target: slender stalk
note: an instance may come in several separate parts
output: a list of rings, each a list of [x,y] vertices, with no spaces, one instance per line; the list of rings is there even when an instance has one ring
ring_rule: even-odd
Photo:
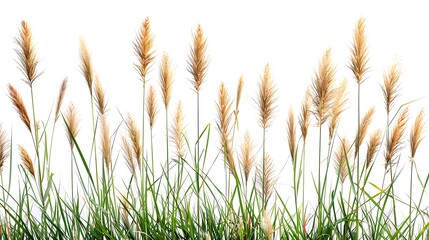
[[[322,156],[321,149],[322,144],[321,146],[322,139],[321,141],[322,135],[322,125],[320,121],[319,122],[319,148],[318,152],[319,156],[318,157],[319,162],[318,163],[318,187],[317,191],[318,197],[318,221],[318,235],[320,235],[322,230],[322,225],[321,227],[322,219],[322,202],[321,183],[320,179],[321,175],[321,154]]]
[[[360,189],[360,152],[359,148],[356,149],[357,153],[357,178],[356,197],[356,206],[355,210],[356,214],[356,223],[355,239],[359,239],[359,205],[360,197],[359,193]],[[358,82],[358,94],[357,98],[358,114],[357,121],[358,128],[357,137],[357,141],[360,141],[360,136],[361,132],[360,125],[360,100],[361,84],[362,83]],[[360,143],[357,144],[360,145]]]

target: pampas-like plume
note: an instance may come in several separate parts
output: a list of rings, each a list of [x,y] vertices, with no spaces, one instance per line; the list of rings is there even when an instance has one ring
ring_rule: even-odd
[[[164,53],[161,64],[160,65],[160,74],[159,72],[160,78],[160,83],[162,92],[162,96],[164,104],[166,109],[168,108],[171,97],[173,78],[173,72],[171,66],[171,61],[166,53]]]
[[[239,79],[238,86],[237,84],[236,101],[236,107],[234,111],[235,121],[235,123],[234,123],[238,130],[239,128],[239,123],[238,118],[239,110],[239,106],[244,83],[243,79],[243,75],[241,75]]]
[[[310,117],[311,99],[311,95],[309,90],[307,90],[305,96],[304,100],[301,107],[301,113],[299,117],[299,123],[304,143],[306,142],[307,134],[308,134],[308,130],[310,123]]]
[[[335,92],[334,86],[336,70],[332,63],[330,49],[327,49],[319,65],[319,68],[313,81],[312,86],[312,98],[314,110],[314,114],[317,120],[317,125],[320,126],[326,121],[329,115],[329,109],[332,109],[333,100]]]
[[[106,112],[107,103],[106,100],[105,96],[105,92],[99,79],[97,75],[96,77],[95,80],[95,98],[97,107],[100,115],[104,115]]]
[[[259,119],[261,127],[264,129],[268,128],[270,126],[273,116],[275,108],[275,99],[276,101],[275,94],[276,90],[273,82],[271,77],[270,68],[268,64],[266,64],[264,69],[264,73],[259,84],[259,92],[257,102],[259,110],[260,119]]]
[[[183,112],[182,105],[181,101],[179,101],[174,117],[173,123],[170,129],[171,135],[171,140],[174,144],[176,148],[176,153],[178,158],[183,158],[185,154],[185,141],[184,137],[185,129]]]
[[[360,133],[358,134],[356,134],[355,147],[355,158],[356,158],[361,145],[368,131],[369,125],[371,124],[372,120],[372,118],[375,112],[375,108],[373,107],[371,107],[367,112],[363,118],[360,123]]]
[[[102,158],[105,164],[108,173],[110,173],[112,162],[112,145],[109,130],[109,125],[105,114],[104,113],[101,117],[101,148]]]
[[[134,47],[135,53],[138,59],[138,64],[134,64],[141,77],[144,84],[146,83],[146,76],[152,64],[155,57],[152,49],[153,47],[153,36],[151,30],[149,17],[146,17],[144,21],[141,25],[140,30],[134,43]]]
[[[70,147],[72,148],[74,147],[74,143],[73,138],[77,138],[76,137],[79,131],[79,121],[77,117],[77,112],[75,107],[74,104],[70,103],[67,109],[67,111],[65,117],[68,127],[68,129],[66,125],[66,130],[69,143]]]
[[[199,92],[202,84],[205,80],[206,75],[208,66],[208,62],[206,50],[207,50],[207,40],[204,35],[204,32],[199,24],[195,33],[193,36],[193,46],[191,47],[191,51],[188,62],[188,72],[192,74],[192,83],[194,87],[196,92]]]
[[[336,160],[335,164],[335,168],[339,176],[341,183],[342,181],[343,184],[347,177],[349,172],[348,168],[350,168],[351,173],[352,172],[354,167],[350,164],[350,160],[352,156],[349,142],[344,138],[342,138],[339,146],[336,152],[335,153],[335,160]]]
[[[21,21],[21,27],[19,35],[15,40],[19,47],[16,51],[18,55],[19,59],[19,68],[26,78],[24,81],[31,87],[33,83],[37,78],[40,74],[37,73],[37,68],[38,60],[36,55],[36,51],[33,44],[32,33],[30,28],[26,21]]]
[[[2,174],[3,168],[5,164],[6,158],[8,158],[9,154],[8,147],[9,149],[9,143],[7,139],[7,135],[5,130],[3,130],[3,127],[0,123],[0,175]]]
[[[221,149],[224,154],[226,162],[231,174],[235,175],[236,171],[233,155],[232,142],[230,135],[230,124],[233,116],[231,110],[232,106],[232,102],[225,86],[222,82],[218,92],[218,101],[216,105],[218,116],[217,127],[220,135],[221,143]]]
[[[379,128],[378,130],[374,132],[370,135],[370,139],[368,144],[367,145],[366,165],[366,168],[370,168],[369,167],[373,161],[376,153],[378,150],[382,140],[382,132]]]
[[[80,53],[81,63],[80,67],[82,74],[83,74],[88,86],[90,93],[91,97],[93,93],[93,92],[92,88],[94,79],[94,74],[95,76],[93,65],[92,66],[91,54],[90,54],[87,46],[86,43],[83,38],[81,38],[80,43]]]
[[[389,138],[387,144],[387,148],[385,154],[386,165],[385,166],[386,168],[392,165],[392,164],[396,157],[396,155],[403,147],[403,138],[407,120],[408,120],[408,108],[405,108],[401,113],[398,118],[396,123],[391,133],[390,132]]]
[[[255,157],[253,153],[254,146],[249,133],[247,130],[244,136],[244,141],[242,145],[240,147],[240,157],[239,155],[241,165],[244,173],[246,183],[247,183],[250,175],[250,172],[254,165],[255,161]]]
[[[395,100],[398,96],[399,94],[398,92],[399,88],[398,84],[401,73],[401,70],[399,64],[397,62],[392,65],[384,75],[384,85],[382,86],[383,94],[384,94],[385,106],[387,113],[390,113],[392,109]]]
[[[19,145],[18,146],[20,154],[20,157],[22,161],[23,162],[25,167],[31,175],[35,178],[35,172],[32,159],[27,151],[23,146]]]
[[[266,211],[263,214],[263,227],[265,235],[266,236],[268,240],[273,240],[273,236],[274,232],[273,225]]]
[[[334,132],[338,125],[339,124],[340,116],[344,111],[345,109],[345,105],[347,100],[345,92],[347,87],[347,81],[343,80],[338,88],[336,89],[335,94],[333,105],[331,111],[331,118],[329,128],[329,139],[332,140],[334,133]]]
[[[57,101],[55,116],[55,122],[57,121],[59,117],[60,109],[62,105],[67,87],[68,78],[66,77],[63,81],[60,87],[60,88]]]
[[[356,24],[354,32],[353,45],[351,49],[352,54],[349,67],[353,72],[356,81],[359,85],[365,80],[364,75],[367,73],[368,69],[367,65],[368,61],[368,52],[367,41],[365,31],[365,20],[361,17]]]
[[[157,107],[156,94],[154,89],[153,86],[150,86],[148,94],[147,103],[146,108],[147,106],[147,112],[148,114],[150,127],[153,128],[154,123],[158,112]]]
[[[17,90],[10,84],[8,84],[9,96],[13,104],[16,111],[19,115],[21,119],[29,131],[32,132],[31,128],[30,119],[28,115],[27,110],[21,96]]]
[[[274,175],[274,165],[271,158],[269,154],[266,153],[263,157],[263,161],[258,167],[258,181],[257,181],[259,188],[259,193],[262,199],[264,200],[262,204],[263,204],[263,209],[266,209],[269,200],[274,190],[276,179]]]
[[[130,146],[132,146],[132,155],[135,158],[138,165],[139,169],[141,169],[141,163],[142,165],[141,156],[142,155],[141,136],[139,129],[138,131],[137,125],[134,119],[131,115],[128,115],[128,117],[126,121],[126,123],[128,134],[130,141]]]
[[[123,154],[126,161],[126,163],[130,171],[135,178],[136,176],[136,169],[134,161],[133,152],[133,150],[130,141],[124,136],[121,137],[122,143],[122,148],[124,152],[124,154]]]
[[[291,157],[293,162],[295,162],[296,141],[296,132],[294,115],[293,110],[292,108],[289,108],[289,111],[287,123],[287,127],[288,143]]]
[[[415,155],[419,146],[423,139],[422,132],[423,134],[424,122],[424,111],[422,108],[416,118],[410,134],[410,143],[411,155],[411,159],[414,160]]]

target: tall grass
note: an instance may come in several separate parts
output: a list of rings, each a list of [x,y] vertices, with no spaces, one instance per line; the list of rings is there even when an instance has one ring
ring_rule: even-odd
[[[150,20],[146,18],[138,32],[133,46],[137,57],[136,68],[142,83],[142,111],[122,115],[122,122],[111,123],[108,96],[94,68],[89,48],[82,38],[80,45],[81,73],[89,89],[91,119],[79,116],[79,111],[72,102],[63,110],[63,101],[69,81],[61,82],[53,118],[49,115],[44,118],[36,114],[38,95],[33,91],[36,81],[46,81],[38,69],[38,61],[30,27],[23,21],[16,40],[18,65],[30,90],[28,93],[15,87],[15,83],[8,83],[8,95],[21,122],[14,125],[22,127],[32,140],[33,146],[25,146],[22,139],[0,125],[1,214],[0,235],[2,239],[424,239],[429,237],[429,222],[425,191],[429,180],[429,174],[419,170],[416,154],[424,136],[424,109],[418,113],[409,133],[410,164],[409,189],[404,198],[397,183],[402,170],[407,129],[412,101],[398,106],[400,68],[396,63],[386,72],[380,93],[385,97],[386,124],[377,125],[373,132],[375,108],[371,107],[361,116],[361,86],[368,77],[369,61],[364,19],[359,19],[354,30],[349,67],[357,84],[357,101],[349,101],[347,94],[348,80],[337,82],[336,71],[341,65],[335,65],[329,48],[323,55],[297,115],[290,106],[285,126],[285,148],[278,143],[271,145],[267,144],[273,133],[269,132],[277,111],[284,111],[277,104],[277,95],[283,93],[277,88],[269,65],[265,65],[254,97],[256,119],[239,119],[239,109],[245,82],[243,76],[239,79],[235,96],[229,94],[228,84],[220,83],[213,106],[202,106],[216,109],[217,117],[213,120],[219,136],[212,136],[210,123],[200,123],[202,90],[208,71],[208,52],[207,39],[200,25],[193,34],[187,69],[191,76],[190,85],[196,94],[195,107],[183,106],[180,100],[170,114],[170,100],[184,94],[174,92],[172,62],[165,53],[157,69],[151,68],[155,61]],[[70,171],[70,188],[56,181],[52,174],[60,170],[51,167],[55,145],[62,141],[68,144],[63,167]],[[269,153],[274,148],[280,148],[286,159],[291,159],[292,168],[278,171],[280,159],[273,159]],[[344,112],[357,110],[357,130],[341,121]],[[252,129],[244,129],[240,123],[253,120],[258,123],[262,134],[260,140]],[[157,94],[160,90],[165,114],[165,126],[157,123],[159,110]],[[147,85],[150,70],[159,70],[159,90],[155,84]],[[215,168],[219,160],[224,162],[226,180],[222,184]],[[277,182],[291,178],[291,191],[281,191]],[[66,130],[62,138],[54,134],[57,121],[62,121]],[[154,138],[154,128],[165,127],[165,139]],[[196,126],[197,136],[187,134],[187,122]],[[373,163],[384,159],[385,172],[379,172]],[[118,176],[118,168],[123,165],[128,167],[129,174]],[[318,142],[309,141],[309,131],[316,132]],[[188,119],[184,110],[196,112],[196,119]],[[90,153],[84,146],[83,139],[90,139]],[[90,133],[79,130],[86,124],[90,125]],[[31,104],[24,102],[23,94],[29,94]],[[142,114],[141,126],[133,116]],[[12,165],[19,165],[17,175]],[[309,164],[317,170],[309,172]],[[311,182],[305,177],[311,172]],[[164,155],[155,149],[163,149]],[[209,150],[218,154],[208,154]],[[305,154],[312,151],[318,154]]]

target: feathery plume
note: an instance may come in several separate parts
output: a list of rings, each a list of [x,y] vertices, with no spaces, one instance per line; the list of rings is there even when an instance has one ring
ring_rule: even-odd
[[[32,159],[27,151],[23,146],[19,145],[18,146],[20,154],[20,157],[26,168],[29,173],[35,178],[35,172]]]
[[[368,69],[367,65],[368,63],[368,52],[367,41],[365,31],[365,20],[360,17],[355,27],[354,33],[353,44],[351,49],[351,53],[352,53],[349,67],[352,71],[354,75],[356,82],[359,84],[365,81],[364,75],[367,73]]]
[[[176,148],[176,153],[178,158],[183,158],[185,154],[185,141],[184,137],[185,129],[183,112],[182,105],[181,101],[179,101],[174,117],[173,123],[170,129],[171,133],[171,140],[174,144]]]
[[[378,130],[374,132],[370,135],[370,139],[368,144],[367,145],[366,165],[366,168],[370,168],[369,167],[373,161],[375,156],[375,154],[378,150],[382,140],[382,132],[379,128]]]
[[[136,169],[134,161],[133,152],[133,150],[131,144],[128,139],[124,136],[121,137],[122,143],[122,148],[124,152],[124,154],[123,155],[126,161],[126,163],[130,171],[135,178],[136,176]]]
[[[401,113],[398,118],[396,123],[389,137],[387,144],[387,148],[385,154],[386,166],[385,164],[386,170],[389,165],[393,165],[392,164],[396,157],[396,155],[403,147],[403,138],[405,130],[407,119],[408,121],[408,108],[405,108]]]
[[[274,113],[275,107],[274,103],[276,99],[275,94],[276,90],[273,82],[271,78],[270,68],[268,64],[264,67],[264,73],[259,84],[259,93],[257,101],[259,109],[260,121],[261,127],[265,129],[269,127]]]
[[[236,101],[236,107],[234,111],[235,121],[235,125],[237,128],[238,130],[239,126],[238,118],[239,110],[239,106],[244,83],[243,79],[243,75],[241,75],[239,79],[238,85],[237,86]]]
[[[66,116],[65,116],[67,124],[66,126],[66,130],[69,143],[71,148],[75,147],[74,146],[74,143],[73,138],[77,138],[76,137],[79,131],[79,121],[77,117],[77,112],[75,107],[74,104],[70,103],[67,109]],[[67,126],[68,124],[68,128]]]
[[[132,148],[132,153],[138,165],[139,169],[141,169],[141,163],[142,165],[141,157],[142,153],[141,138],[140,131],[139,131],[136,123],[133,117],[129,114],[127,119],[126,122],[127,129],[131,144]]]
[[[192,74],[192,83],[194,87],[196,92],[199,92],[202,84],[205,80],[206,75],[208,66],[208,62],[206,50],[207,50],[207,40],[204,35],[204,32],[199,24],[195,33],[193,36],[193,46],[191,47],[191,51],[188,62],[188,72]]]
[[[149,124],[152,129],[153,126],[156,118],[157,112],[157,107],[156,94],[154,89],[153,86],[150,86],[148,94],[147,103],[146,108],[147,106],[147,111],[149,119]]]
[[[240,157],[239,155],[241,165],[244,173],[246,183],[247,183],[250,175],[250,172],[254,165],[255,161],[255,157],[253,153],[254,146],[249,133],[247,130],[244,136],[244,142],[240,147]]]
[[[273,225],[266,211],[265,211],[263,215],[263,227],[265,235],[266,236],[268,240],[273,240],[273,236],[274,232]]]
[[[340,116],[344,111],[345,109],[346,101],[347,101],[345,92],[347,87],[347,81],[343,80],[338,88],[336,89],[335,94],[333,105],[331,111],[331,118],[329,128],[329,139],[332,140],[334,133],[334,132],[338,125],[339,124]]]
[[[162,63],[160,65],[160,83],[162,91],[162,96],[164,104],[166,109],[168,108],[171,97],[173,78],[173,72],[171,66],[171,61],[166,53],[165,52],[162,59]]]
[[[308,130],[310,123],[310,117],[311,99],[311,95],[309,90],[307,90],[305,96],[304,100],[301,107],[301,113],[299,117],[299,123],[301,131],[301,133],[305,144],[307,138]]]
[[[274,191],[275,182],[276,180],[274,176],[274,165],[271,158],[269,154],[266,153],[263,158],[263,162],[258,167],[258,175],[259,175],[258,179],[259,193],[261,197],[264,201],[262,204],[263,204],[263,209],[266,209],[269,200],[271,196]]]
[[[289,108],[289,111],[287,123],[287,131],[289,148],[291,157],[293,162],[295,162],[296,141],[296,132],[294,115],[293,110],[292,108]]]
[[[354,167],[350,164],[351,154],[351,150],[349,142],[344,138],[342,138],[339,146],[336,152],[335,153],[335,161],[336,159],[335,166],[337,173],[339,173],[340,180],[343,184],[346,179],[349,173],[348,167],[352,172]]]
[[[8,158],[9,154],[8,147],[9,149],[9,143],[7,139],[7,135],[5,130],[3,130],[3,127],[0,123],[0,175],[2,174],[3,168],[5,164],[6,159]]]
[[[375,108],[373,107],[371,107],[367,112],[363,118],[360,123],[360,133],[358,134],[356,134],[355,147],[355,159],[357,155],[361,145],[368,131],[369,125],[371,124],[372,120],[372,118],[375,112]],[[359,134],[359,139],[358,137]]]
[[[153,47],[153,36],[151,30],[149,17],[146,17],[144,21],[141,25],[139,32],[134,43],[133,42],[135,53],[138,59],[138,64],[134,64],[141,77],[144,84],[146,83],[146,76],[152,64],[155,57],[152,49]]]
[[[83,38],[81,38],[80,43],[80,53],[81,63],[80,67],[82,74],[83,74],[88,86],[90,93],[91,97],[93,93],[92,87],[95,73],[94,74],[94,69],[92,64],[91,55],[86,44],[86,43]]]
[[[30,119],[28,115],[27,110],[21,96],[17,90],[10,84],[8,84],[9,96],[13,104],[16,111],[19,115],[22,121],[30,132],[31,133],[32,132],[31,128]]]
[[[61,108],[67,87],[68,78],[66,77],[63,81],[60,87],[60,88],[57,101],[55,116],[55,123],[58,120],[59,116],[60,108]]]
[[[102,158],[105,164],[108,173],[110,173],[112,162],[112,152],[111,145],[112,147],[109,131],[109,125],[105,114],[103,114],[101,120],[101,148]]]
[[[16,51],[18,55],[19,61],[18,60],[20,70],[26,77],[25,81],[31,88],[33,83],[40,75],[37,71],[38,60],[36,55],[36,51],[33,44],[32,33],[30,28],[26,21],[21,21],[21,27],[19,35],[15,40],[19,47]]]
[[[106,111],[107,104],[105,96],[105,92],[100,81],[98,76],[96,76],[95,79],[95,98],[97,107],[100,115],[103,115],[107,112]]]
[[[222,152],[223,152],[225,157],[226,163],[230,171],[230,173],[234,175],[236,171],[233,155],[232,142],[229,136],[230,134],[230,125],[232,118],[232,114],[231,110],[232,106],[232,102],[230,98],[224,83],[221,83],[218,93],[218,101],[216,105],[218,116],[217,127],[220,134]]]
[[[318,126],[322,125],[327,119],[329,115],[328,109],[332,109],[333,100],[335,92],[334,86],[336,70],[332,63],[330,49],[327,49],[319,65],[319,68],[313,81],[312,86],[312,98],[314,109],[314,114],[317,120]]]
[[[385,106],[387,113],[391,112],[395,100],[399,95],[399,85],[398,87],[399,80],[401,73],[401,71],[399,63],[395,62],[388,70],[384,75],[384,84],[382,87],[383,92],[385,101]]]
[[[423,139],[422,132],[423,134],[424,122],[424,111],[422,108],[416,118],[410,134],[410,143],[411,155],[411,159],[414,160],[415,155],[419,146]]]

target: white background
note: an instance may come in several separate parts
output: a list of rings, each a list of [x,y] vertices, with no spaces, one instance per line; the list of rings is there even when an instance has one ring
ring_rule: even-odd
[[[192,36],[197,24],[201,25],[208,39],[209,71],[201,92],[201,125],[212,124],[212,134],[208,161],[213,161],[218,153],[218,141],[215,127],[216,113],[214,108],[219,84],[223,81],[233,98],[239,76],[243,73],[245,84],[240,113],[240,139],[246,129],[250,130],[255,143],[259,147],[262,142],[255,102],[258,82],[266,63],[270,63],[273,78],[277,87],[277,108],[273,124],[268,131],[267,149],[275,162],[279,177],[278,188],[284,188],[291,193],[291,163],[287,146],[286,115],[291,105],[297,114],[306,89],[310,85],[320,59],[327,48],[331,48],[333,60],[337,68],[337,80],[348,78],[348,109],[340,123],[339,136],[354,137],[356,126],[356,84],[348,67],[354,27],[359,17],[365,18],[369,49],[369,78],[362,86],[362,114],[374,104],[377,111],[371,130],[384,126],[385,113],[381,88],[384,72],[394,61],[400,61],[403,71],[401,79],[401,93],[394,110],[402,103],[422,97],[423,99],[411,105],[411,123],[420,108],[428,106],[427,90],[429,59],[429,17],[426,4],[419,2],[405,4],[397,1],[302,1],[298,3],[275,1],[262,1],[258,3],[247,1],[134,1],[16,1],[2,1],[0,7],[0,120],[9,133],[13,130],[13,150],[18,143],[24,145],[33,154],[31,139],[7,97],[7,84],[12,83],[21,93],[30,109],[29,87],[21,80],[23,76],[18,69],[15,39],[18,35],[21,20],[27,21],[31,27],[42,74],[34,84],[37,119],[46,121],[50,110],[54,105],[59,86],[64,76],[70,79],[63,109],[72,101],[77,107],[81,121],[78,139],[88,156],[91,125],[89,94],[86,83],[79,69],[79,38],[84,37],[91,52],[95,68],[107,93],[111,133],[121,122],[118,111],[124,115],[129,112],[141,123],[141,83],[133,65],[137,62],[132,45],[141,23],[148,15],[151,19],[156,57],[154,68],[150,73],[148,84],[157,87],[159,110],[154,137],[156,148],[155,158],[162,162],[165,156],[164,110],[161,104],[157,67],[164,51],[170,55],[174,66],[174,87],[170,113],[174,111],[178,99],[183,100],[189,139],[195,141],[195,96],[190,81],[191,75],[186,71]],[[56,131],[52,167],[58,181],[67,182],[68,177],[69,155],[65,154],[67,143],[63,126],[59,124]],[[428,142],[424,140],[416,159],[421,175],[427,175]],[[307,162],[314,167],[318,160],[310,155],[317,147],[317,130],[313,125],[310,130]],[[401,159],[404,172],[399,182],[407,186],[409,148],[406,144]],[[117,177],[128,173],[119,151],[119,141],[116,141],[113,156],[118,156]],[[382,177],[384,162],[382,149],[375,167]],[[214,172],[223,172],[223,164],[218,157]],[[20,163],[17,150],[13,154],[13,168]],[[5,166],[5,172],[12,166]],[[373,182],[380,184],[376,177]]]

